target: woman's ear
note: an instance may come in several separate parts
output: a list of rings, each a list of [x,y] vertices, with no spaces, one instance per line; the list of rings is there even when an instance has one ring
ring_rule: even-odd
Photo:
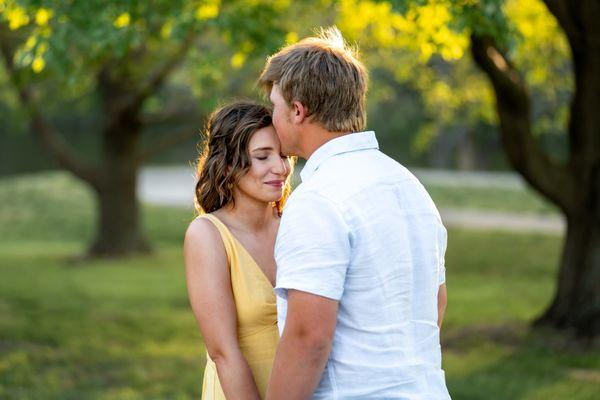
[[[292,118],[292,122],[296,123],[297,124],[301,124],[308,115],[307,116],[307,111],[308,111],[304,105],[300,102],[298,101],[294,101],[292,105],[293,113]]]

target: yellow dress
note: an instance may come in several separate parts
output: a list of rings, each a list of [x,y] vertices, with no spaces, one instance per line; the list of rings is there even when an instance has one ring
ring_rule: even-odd
[[[237,330],[239,346],[251,370],[262,399],[265,395],[279,337],[277,323],[276,300],[272,285],[264,273],[249,253],[218,218],[210,214],[204,214],[198,218],[205,218],[211,221],[219,231],[226,251],[230,271],[232,291],[237,313]],[[203,380],[202,399],[206,400],[219,399],[226,399],[218,378],[216,366],[207,353],[207,361]]]

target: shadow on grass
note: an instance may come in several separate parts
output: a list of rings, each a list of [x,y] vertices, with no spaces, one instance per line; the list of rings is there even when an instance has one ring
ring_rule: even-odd
[[[449,371],[447,381],[450,393],[454,399],[465,400],[487,399],[494,400],[539,399],[596,399],[600,382],[600,353],[598,349],[586,349],[564,336],[552,331],[538,330],[532,331],[525,324],[486,325],[472,326],[450,331],[443,341],[444,350],[450,359],[456,359],[451,364],[454,368],[462,366],[463,371]]]

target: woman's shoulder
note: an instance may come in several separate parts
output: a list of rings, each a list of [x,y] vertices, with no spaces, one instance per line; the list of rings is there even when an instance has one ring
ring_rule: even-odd
[[[221,242],[220,234],[218,229],[213,222],[209,214],[205,214],[198,216],[190,222],[185,234],[185,243],[193,242],[195,245],[208,246],[214,246],[217,242]]]
[[[191,271],[210,271],[211,274],[220,273],[227,273],[228,268],[223,268],[229,263],[229,254],[226,248],[218,228],[214,225],[210,219],[204,216],[199,216],[190,222],[186,232],[183,247],[183,252],[186,268]]]

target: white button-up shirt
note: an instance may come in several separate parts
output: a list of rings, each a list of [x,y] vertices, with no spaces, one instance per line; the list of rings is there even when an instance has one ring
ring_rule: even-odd
[[[437,296],[439,285],[445,281],[444,256],[446,245],[446,232],[437,210],[425,189],[408,170],[379,151],[374,132],[361,132],[342,136],[326,143],[312,154],[301,173],[302,182],[290,197],[283,213],[275,248],[277,267],[276,287],[279,327],[283,332],[287,308],[287,289],[294,289],[326,297],[339,301],[337,324],[331,351],[323,374],[313,399],[449,399],[441,363],[441,352],[437,322]]]

